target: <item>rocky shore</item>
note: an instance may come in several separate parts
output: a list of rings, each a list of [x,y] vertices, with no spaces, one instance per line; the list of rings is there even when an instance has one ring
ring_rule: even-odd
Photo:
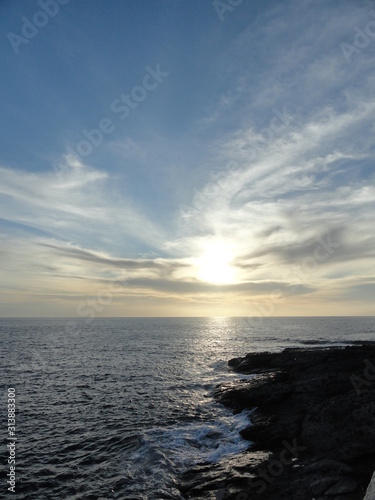
[[[375,343],[363,343],[346,347],[287,349],[280,353],[252,353],[243,358],[231,359],[228,364],[237,372],[254,375],[249,379],[217,387],[215,394],[216,400],[238,412],[248,409],[252,410],[251,419],[252,425],[241,432],[244,438],[250,441],[248,451],[219,465],[202,464],[183,475],[181,490],[184,498],[231,500],[261,499],[276,500],[362,500],[375,468]]]

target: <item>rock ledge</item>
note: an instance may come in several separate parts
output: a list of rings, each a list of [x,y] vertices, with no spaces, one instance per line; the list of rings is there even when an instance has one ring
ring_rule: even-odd
[[[287,349],[279,353],[252,353],[243,358],[232,359],[228,363],[235,371],[254,375],[252,379],[219,386],[215,391],[216,400],[238,412],[247,409],[255,409],[251,417],[252,425],[242,431],[242,436],[252,442],[248,451],[241,456],[241,464],[235,464],[227,469],[225,478],[216,477],[215,484],[210,483],[206,470],[206,482],[199,491],[194,489],[199,482],[199,471],[195,471],[195,486],[181,489],[186,498],[206,498],[244,500],[248,499],[287,500],[362,500],[375,468],[375,343],[366,342],[359,345],[327,348]],[[244,465],[248,456],[249,466]]]

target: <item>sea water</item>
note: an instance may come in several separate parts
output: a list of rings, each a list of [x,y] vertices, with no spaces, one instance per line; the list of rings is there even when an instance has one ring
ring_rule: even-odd
[[[8,473],[7,389],[12,386],[16,392],[16,493],[8,492],[4,473],[0,494],[2,498],[23,499],[182,499],[178,489],[179,477],[184,471],[198,463],[218,463],[247,449],[250,443],[241,438],[239,431],[249,424],[250,412],[235,414],[213,401],[212,392],[217,384],[247,377],[230,371],[227,364],[228,359],[256,351],[279,351],[286,347],[292,347],[334,344],[342,345],[359,340],[375,340],[375,317],[333,318],[110,318],[74,321],[75,328],[67,319],[0,319],[0,330],[2,444],[0,458]]]

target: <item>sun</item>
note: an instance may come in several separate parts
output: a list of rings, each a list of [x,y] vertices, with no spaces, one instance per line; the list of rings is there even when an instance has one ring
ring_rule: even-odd
[[[198,278],[202,281],[214,284],[230,284],[236,282],[236,270],[231,264],[233,257],[233,252],[228,244],[218,241],[220,242],[211,242],[205,246],[204,250],[198,261]]]

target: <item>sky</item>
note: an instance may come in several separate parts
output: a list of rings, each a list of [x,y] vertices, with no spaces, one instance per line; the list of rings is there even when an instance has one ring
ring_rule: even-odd
[[[5,317],[186,316],[316,316],[375,315],[375,165],[375,2],[323,0],[143,0],[112,1],[96,0],[1,0],[0,5],[0,50],[2,63],[0,105],[2,125],[0,156],[0,236],[1,270],[0,316]]]

